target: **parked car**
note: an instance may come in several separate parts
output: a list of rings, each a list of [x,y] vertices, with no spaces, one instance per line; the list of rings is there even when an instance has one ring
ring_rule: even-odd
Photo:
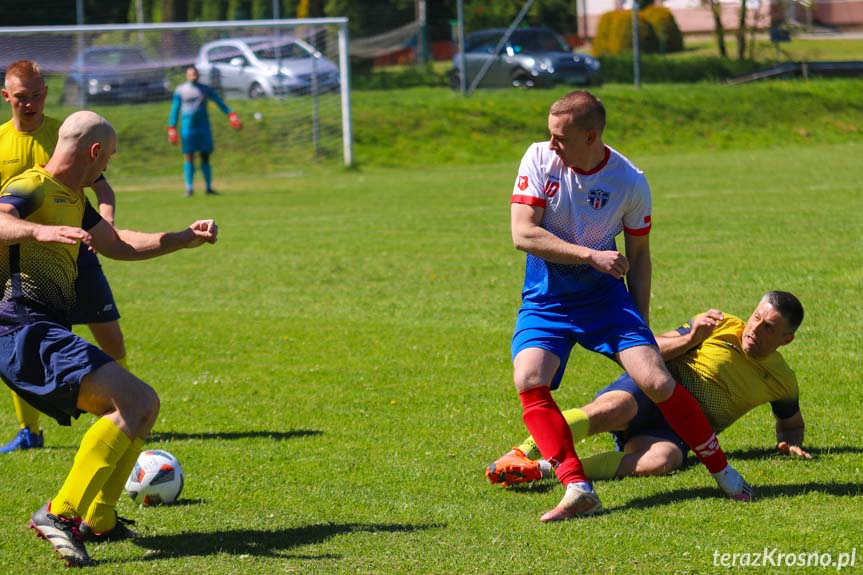
[[[258,36],[219,40],[205,44],[200,49],[196,64],[201,80],[227,95],[232,92],[253,98],[308,94],[314,92],[338,91],[340,85],[339,69],[333,62],[324,57],[311,45],[301,39],[288,36]]]
[[[143,48],[132,46],[107,46],[87,48],[80,52],[75,59],[64,81],[61,104],[80,105],[90,101],[109,103],[136,102],[163,100],[169,98],[171,94],[169,81],[162,66],[150,59]]]
[[[515,30],[497,52],[496,50],[505,33],[506,29],[486,29],[469,34],[465,40],[465,59],[467,71],[467,86],[471,84],[483,66],[489,62],[487,72],[480,82],[479,87],[550,87],[557,84],[592,85],[601,83],[600,62],[589,55],[574,53],[564,39],[552,30],[544,27],[532,27]],[[452,89],[459,89],[462,71],[461,57],[457,53],[453,60],[454,67],[449,76]]]

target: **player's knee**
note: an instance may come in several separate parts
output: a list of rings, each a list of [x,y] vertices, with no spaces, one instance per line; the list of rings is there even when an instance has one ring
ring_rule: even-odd
[[[615,390],[601,395],[582,408],[590,421],[590,431],[592,435],[601,432],[625,429],[629,423],[637,414],[638,407],[633,395],[623,391]]]
[[[143,381],[138,380],[133,385],[134,389],[118,407],[121,416],[131,431],[137,435],[147,435],[152,428],[158,416],[160,408],[160,400],[155,390]]]
[[[652,372],[637,383],[642,390],[655,404],[666,400],[671,397],[674,389],[675,383],[673,379],[665,370]]]
[[[657,445],[648,450],[639,460],[636,470],[636,475],[649,475],[658,476],[665,475],[681,467],[683,460],[682,452],[678,448],[668,445]]]

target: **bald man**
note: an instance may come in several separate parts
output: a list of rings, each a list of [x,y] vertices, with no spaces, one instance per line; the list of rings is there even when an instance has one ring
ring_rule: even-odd
[[[0,189],[12,178],[37,165],[45,165],[56,147],[61,121],[43,114],[48,91],[40,66],[32,60],[19,60],[7,66],[2,94],[3,98],[9,103],[12,117],[0,127]],[[87,324],[98,346],[123,366],[127,368],[125,342],[119,322],[120,316],[112,291],[96,254],[88,250],[86,245],[81,244],[77,258],[76,300],[70,320],[73,325]],[[0,454],[43,447],[44,441],[39,412],[16,394],[11,393],[19,427],[14,437],[0,448]],[[102,175],[92,185],[100,214],[109,224],[114,225],[115,193],[107,180]]]
[[[218,228],[213,220],[199,220],[184,230],[171,233],[148,233],[115,229],[91,206],[82,190],[102,175],[117,147],[115,131],[105,119],[89,110],[74,113],[61,125],[56,149],[45,167],[35,167],[10,180],[0,192],[0,282],[10,287],[0,296],[0,378],[27,402],[65,426],[85,411],[99,417],[84,435],[70,471],[58,493],[32,515],[29,525],[39,537],[47,539],[68,566],[84,566],[92,564],[83,540],[122,540],[136,536],[116,515],[115,505],[159,412],[159,399],[153,388],[130,373],[99,348],[72,333],[69,318],[75,291],[76,259],[81,242],[109,258],[121,260],[141,260],[217,241]]]

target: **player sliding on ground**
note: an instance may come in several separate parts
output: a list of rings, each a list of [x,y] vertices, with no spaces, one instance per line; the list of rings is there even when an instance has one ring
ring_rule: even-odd
[[[714,309],[699,315],[679,328],[656,337],[662,357],[673,376],[695,396],[716,433],[720,433],[754,407],[769,403],[776,418],[776,441],[779,452],[805,458],[811,457],[803,448],[804,422],[799,406],[797,379],[776,348],[791,342],[803,318],[803,308],[797,298],[788,292],[775,291],[765,294],[747,322]],[[636,475],[662,475],[678,469],[684,464],[688,446],[672,430],[656,407],[625,373],[599,392],[593,401],[579,409],[563,411],[575,442],[602,432],[613,433],[617,449],[582,459],[586,476],[592,481]],[[485,469],[491,483],[515,484],[551,477],[551,464],[539,458],[534,439],[530,437]]]
[[[711,427],[694,397],[667,372],[648,325],[651,273],[649,241],[651,226],[651,192],[645,177],[628,159],[602,142],[607,117],[602,102],[585,90],[564,95],[551,106],[547,118],[550,140],[531,144],[522,159],[511,197],[511,230],[514,247],[527,253],[521,304],[512,340],[513,378],[523,408],[523,419],[545,460],[549,461],[566,491],[560,503],[541,517],[542,522],[557,521],[595,514],[602,507],[575,451],[569,426],[550,392],[558,388],[575,343],[620,362],[635,383],[659,408],[672,428],[696,454],[728,496],[745,502],[752,498],[752,489],[728,463]],[[624,232],[625,256],[616,249],[615,237]]]
[[[120,260],[141,260],[217,241],[218,228],[213,220],[199,220],[179,233],[148,233],[115,229],[91,206],[82,190],[100,178],[116,148],[116,134],[108,121],[94,113],[83,111],[71,115],[60,125],[57,146],[46,166],[30,169],[9,181],[0,193],[0,282],[8,287],[0,300],[0,378],[27,402],[65,426],[85,411],[98,417],[84,435],[69,472],[58,493],[31,516],[30,527],[49,542],[68,566],[84,566],[92,563],[83,542],[84,538],[99,541],[132,537],[136,535],[116,520],[116,503],[159,412],[159,399],[153,388],[130,373],[100,349],[72,333],[68,317],[75,297],[76,259],[81,241],[107,257]]]

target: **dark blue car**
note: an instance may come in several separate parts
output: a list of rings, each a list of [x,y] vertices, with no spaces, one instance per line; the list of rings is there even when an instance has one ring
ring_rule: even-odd
[[[79,53],[64,81],[61,104],[81,106],[89,102],[108,103],[141,102],[167,99],[171,96],[170,85],[162,66],[150,59],[142,48],[133,46],[107,46],[88,48]]]

